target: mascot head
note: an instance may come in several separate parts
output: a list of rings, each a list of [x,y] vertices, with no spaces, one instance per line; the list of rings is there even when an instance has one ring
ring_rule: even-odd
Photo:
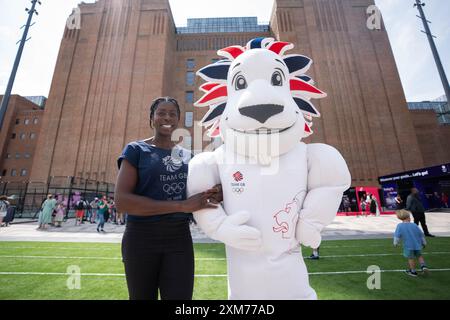
[[[228,47],[218,51],[218,55],[226,58],[200,69],[197,74],[206,81],[199,89],[206,93],[194,105],[198,107],[209,107],[209,111],[201,121],[203,126],[209,128],[209,136],[214,137],[221,135],[225,144],[230,144],[229,139],[235,139],[234,151],[245,156],[261,156],[257,148],[251,148],[251,144],[277,143],[276,149],[272,147],[270,153],[272,157],[281,155],[295,147],[301,139],[311,134],[312,118],[321,116],[309,99],[326,97],[325,93],[315,87],[312,79],[305,74],[312,64],[312,60],[305,56],[295,54],[285,55],[286,51],[295,47],[291,43],[276,41],[272,38],[258,38],[250,41],[245,47],[237,46]]]

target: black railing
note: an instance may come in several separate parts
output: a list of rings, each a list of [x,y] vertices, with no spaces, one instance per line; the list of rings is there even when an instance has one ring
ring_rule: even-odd
[[[8,196],[12,205],[16,206],[16,218],[36,218],[43,202],[46,198],[48,194],[53,194],[58,201],[64,203],[66,207],[66,218],[72,217],[74,213],[74,207],[76,203],[81,197],[90,202],[96,197],[106,196],[109,198],[114,196],[114,184],[75,177],[50,177],[48,182],[0,182],[0,194]]]

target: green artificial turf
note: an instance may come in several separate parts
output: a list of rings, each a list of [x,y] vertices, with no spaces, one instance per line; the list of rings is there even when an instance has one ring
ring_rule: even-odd
[[[0,242],[0,299],[128,299],[123,266],[121,261],[120,244],[88,243],[13,242]],[[432,238],[424,252],[425,259],[431,270],[428,276],[422,274],[417,278],[410,277],[401,272],[381,272],[381,289],[369,290],[367,286],[367,280],[370,275],[365,272],[369,266],[376,265],[382,270],[402,270],[406,268],[406,261],[401,254],[401,248],[393,248],[391,239],[324,241],[320,250],[321,260],[306,260],[312,286],[317,292],[319,299],[450,299],[450,242],[450,238]],[[195,278],[194,299],[227,299],[227,285],[226,274],[225,250],[222,244],[195,244],[196,264],[196,275],[210,275]],[[69,277],[66,273],[69,266],[77,266],[82,274],[96,274],[81,276],[80,289],[69,289],[67,285]],[[311,255],[311,249],[303,248],[303,256]],[[449,269],[442,271],[433,271],[433,269]],[[346,273],[353,270],[360,273]]]

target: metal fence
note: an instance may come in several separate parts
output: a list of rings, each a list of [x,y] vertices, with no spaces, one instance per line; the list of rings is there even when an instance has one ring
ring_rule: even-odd
[[[76,203],[81,197],[90,202],[96,197],[100,197],[105,196],[110,197],[114,197],[114,184],[75,177],[50,177],[48,182],[0,182],[0,194],[9,196],[11,204],[16,206],[16,218],[36,218],[43,202],[46,198],[48,194],[53,194],[58,201],[64,203],[66,208],[66,219],[74,216],[74,207]]]

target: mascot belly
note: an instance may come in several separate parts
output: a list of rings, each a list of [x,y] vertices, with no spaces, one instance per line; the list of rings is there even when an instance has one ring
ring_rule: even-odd
[[[310,99],[326,97],[325,93],[314,87],[312,79],[305,75],[312,62],[309,58],[299,55],[285,55],[286,50],[294,48],[290,43],[275,41],[271,38],[258,38],[249,42],[246,47],[235,46],[223,49],[218,52],[224,59],[202,69],[197,73],[207,82],[199,88],[206,93],[195,105],[210,108],[202,121],[209,129],[210,136],[221,136],[225,144],[213,152],[205,152],[197,155],[190,162],[188,180],[188,196],[199,193],[217,184],[222,184],[224,199],[223,206],[194,212],[197,223],[208,236],[226,244],[229,291],[229,299],[317,299],[315,292],[309,285],[308,275],[299,244],[318,248],[321,240],[320,231],[334,219],[344,191],[350,186],[351,179],[345,161],[337,150],[330,146],[322,144],[303,144],[301,139],[311,134],[312,118],[320,115]]]

